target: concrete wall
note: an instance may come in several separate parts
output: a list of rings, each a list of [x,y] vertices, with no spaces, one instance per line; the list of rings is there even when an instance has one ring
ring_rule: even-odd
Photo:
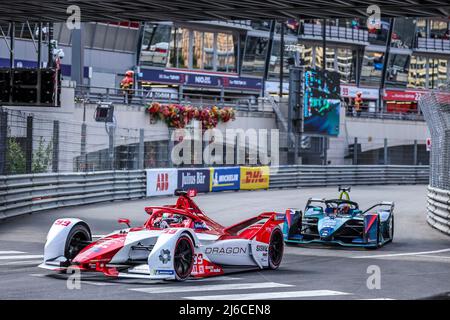
[[[330,147],[328,151],[328,158],[332,164],[350,164],[352,160],[343,158],[347,155],[348,145],[354,143],[354,138],[357,137],[358,141],[361,145],[361,151],[364,152],[384,147],[384,138],[388,139],[388,147],[407,145],[413,145],[415,139],[420,144],[425,144],[426,140],[430,135],[427,125],[424,121],[395,120],[387,119],[362,118],[352,117],[346,117],[344,109],[342,109],[341,114],[340,133],[338,137],[334,138],[330,138]]]

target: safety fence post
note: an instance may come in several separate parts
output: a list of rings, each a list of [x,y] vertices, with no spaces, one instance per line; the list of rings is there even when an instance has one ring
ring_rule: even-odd
[[[25,157],[26,161],[25,172],[28,173],[32,173],[32,167],[33,147],[33,116],[27,116],[26,133],[26,148]]]

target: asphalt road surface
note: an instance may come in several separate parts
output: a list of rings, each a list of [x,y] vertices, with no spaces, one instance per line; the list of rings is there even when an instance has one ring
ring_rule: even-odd
[[[413,186],[369,186],[353,187],[351,194],[352,200],[357,201],[363,210],[379,200],[395,201],[395,233],[394,242],[376,250],[339,248],[316,245],[306,247],[286,246],[282,264],[278,270],[249,271],[213,278],[198,280],[189,280],[183,283],[128,279],[106,279],[102,276],[87,275],[82,277],[79,289],[72,289],[67,275],[60,275],[35,267],[41,262],[46,234],[54,220],[61,217],[77,217],[87,221],[94,234],[105,234],[119,228],[117,218],[129,218],[134,226],[142,224],[148,218],[142,207],[149,205],[158,205],[174,203],[176,197],[165,197],[123,202],[113,202],[48,211],[0,222],[0,299],[317,299],[413,299],[448,296],[450,289],[450,238],[431,228],[426,222],[426,185]],[[338,191],[334,188],[323,188],[215,193],[197,196],[196,201],[207,214],[223,225],[229,225],[264,211],[277,211],[284,212],[286,208],[303,208],[308,197],[336,197]],[[367,283],[374,271],[380,273],[380,289],[368,287]]]

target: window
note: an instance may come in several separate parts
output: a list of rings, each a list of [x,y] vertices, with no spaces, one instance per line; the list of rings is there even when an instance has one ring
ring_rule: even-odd
[[[403,48],[408,49],[412,47],[413,41],[415,34],[415,29],[416,25],[415,21],[411,18],[396,18],[394,22],[394,26],[393,28],[391,40],[391,47],[398,48]]]
[[[429,77],[428,87],[431,89],[444,88],[448,85],[448,60],[442,59],[437,59],[429,58],[428,61],[429,67],[428,71]]]
[[[280,74],[280,40],[274,40],[272,47],[272,53],[270,57],[269,71],[268,78],[279,78]],[[295,51],[292,50],[296,48],[296,42],[285,41],[284,51],[283,68],[283,74],[285,78],[289,78],[289,66],[294,64],[295,55]]]
[[[424,18],[418,18],[416,24],[417,36],[419,37],[426,38],[427,36],[427,20]]]
[[[237,54],[236,49],[238,37],[231,33],[218,33],[187,29],[188,28],[173,28],[170,43],[170,55],[169,66],[175,68],[185,68],[216,71],[227,72],[236,72],[237,68]]]
[[[390,24],[389,20],[383,19],[381,19],[381,24],[379,29],[375,28],[367,30],[369,31],[368,39],[371,44],[378,45],[386,45],[386,44],[388,37],[389,32]]]
[[[247,36],[246,44],[242,68],[242,73],[249,74],[257,76],[264,76],[264,71],[269,39],[265,37]]]
[[[409,70],[408,75],[408,82],[407,87],[417,89],[425,89],[426,87],[427,57],[416,56],[412,55],[411,58]]]
[[[214,33],[206,32],[203,35],[203,69],[206,70],[212,70],[214,69],[215,61],[214,62],[215,50],[214,45],[215,41],[215,37]]]
[[[443,20],[439,20],[433,19],[434,20],[430,20],[430,37],[432,38],[441,39],[447,37],[448,37],[448,29],[449,31],[448,21]]]
[[[170,55],[169,66],[175,68],[189,68],[189,51],[190,45],[189,34],[189,30],[184,28],[173,28],[171,34],[171,38],[169,50],[170,50]]]
[[[356,76],[355,72],[356,68],[356,61],[357,55],[353,50],[345,48],[337,48],[337,70],[340,75],[341,83],[356,83]]]
[[[217,71],[226,72],[236,72],[236,63],[235,42],[233,39],[233,34],[219,33],[217,35]]]
[[[313,62],[314,48],[313,46],[308,46],[300,45],[301,51],[300,50],[301,60],[301,65],[311,67],[313,66]]]
[[[165,67],[167,63],[168,54],[169,50],[169,45],[171,33],[171,26],[167,25],[151,24],[146,24],[144,28],[144,32],[142,41],[141,54],[140,60],[142,65],[149,66],[156,66]]]
[[[384,61],[384,52],[369,51],[365,51],[361,71],[361,84],[364,85],[376,85],[376,86],[380,85],[380,81],[381,79]]]
[[[326,69],[331,71],[335,71],[335,49],[333,48],[326,48]],[[318,68],[322,68],[323,58],[323,48],[321,47],[316,47],[316,51],[315,66]]]
[[[397,86],[402,86],[406,87],[408,80],[408,76],[409,64],[410,56],[401,54],[390,54],[388,63],[387,67],[386,80],[386,84]]]

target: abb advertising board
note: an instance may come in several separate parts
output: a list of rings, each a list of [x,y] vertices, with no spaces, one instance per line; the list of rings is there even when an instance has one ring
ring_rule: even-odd
[[[178,176],[177,169],[172,168],[166,169],[163,168],[159,169],[146,169],[147,181],[147,196],[172,195],[173,195],[177,187],[178,180]]]

